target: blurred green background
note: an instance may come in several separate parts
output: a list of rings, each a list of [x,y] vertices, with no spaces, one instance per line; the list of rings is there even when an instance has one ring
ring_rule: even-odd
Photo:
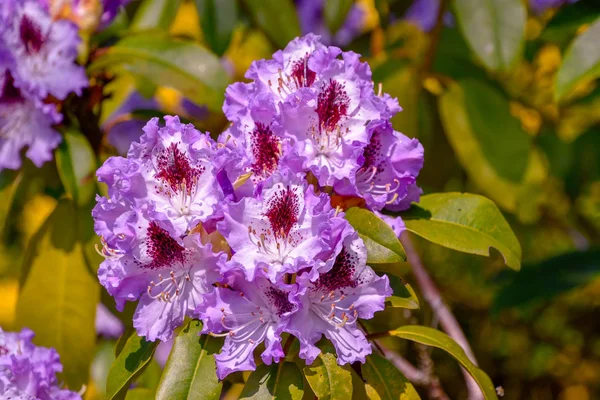
[[[132,1],[107,30],[89,41],[100,47],[111,45],[127,30],[169,31],[169,35],[199,43],[218,55],[229,82],[239,81],[253,60],[270,57],[272,53],[309,28],[326,36],[330,43],[359,53],[372,65],[374,83],[398,99],[404,111],[392,119],[395,129],[420,140],[425,148],[425,165],[417,181],[425,192],[462,191],[484,194],[498,204],[521,242],[524,266],[519,273],[507,270],[499,253],[489,258],[463,254],[414,238],[426,266],[468,336],[481,368],[488,373],[495,385],[502,387],[508,399],[600,399],[600,252],[600,86],[600,2],[596,0],[565,1],[477,0],[435,1],[373,0],[311,2],[321,6],[319,18],[307,22],[306,5],[288,0],[225,0],[169,1]],[[63,192],[55,164],[46,164],[40,172],[28,163],[20,172],[3,171],[0,175],[0,326],[6,330],[17,327],[16,309],[22,263],[27,265],[27,244],[57,204]],[[148,82],[135,73],[121,75],[100,88],[107,97],[99,122],[145,120],[151,115],[179,114],[216,135],[226,127],[226,119],[217,111],[223,95],[194,94],[195,107],[188,104],[189,93],[166,86],[164,82]],[[86,399],[103,399],[104,379],[113,357],[114,341],[98,338]],[[457,363],[439,350],[431,353],[441,384],[452,399],[467,398],[464,382]],[[437,327],[437,319],[425,305],[416,312],[389,310],[376,317],[375,325],[380,329],[393,328],[410,321]],[[92,145],[100,156],[93,166],[119,151],[119,144],[108,138],[117,123],[103,124],[102,139]],[[135,92],[154,100],[151,113],[144,107],[120,113],[123,100]],[[152,389],[160,376],[160,365],[152,363],[137,384]],[[418,364],[420,350],[400,340],[388,342]],[[348,35],[337,34],[355,9],[360,16]],[[404,280],[418,290],[408,266],[399,266],[405,270]],[[112,300],[103,293],[100,300],[112,309]],[[228,397],[235,398],[238,388],[234,384]],[[132,318],[121,317],[129,325]]]

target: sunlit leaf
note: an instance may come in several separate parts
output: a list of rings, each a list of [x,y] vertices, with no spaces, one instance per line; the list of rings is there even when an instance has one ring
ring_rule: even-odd
[[[459,27],[469,45],[486,67],[494,71],[499,70],[508,70],[517,59],[523,46],[526,20],[526,8],[521,0],[455,0],[454,5]]]
[[[282,361],[271,365],[260,364],[250,375],[239,398],[241,399],[268,400],[274,399],[281,400],[301,400],[303,397],[303,379],[301,371],[296,364],[289,362]]]
[[[555,86],[555,96],[558,100],[562,99],[573,90],[575,86],[582,82],[589,81],[600,76],[600,46],[598,46],[598,37],[600,37],[600,18],[583,33],[574,40],[565,53],[563,62],[557,74]]]
[[[468,114],[471,128],[486,158],[501,177],[516,183],[521,182],[526,170],[531,149],[531,140],[529,135],[522,129],[520,121],[510,114],[508,99],[497,90],[483,81],[471,79],[466,79],[459,83],[464,91],[465,106]]]
[[[89,68],[91,74],[105,69],[126,72],[155,84],[170,87],[178,90],[185,96],[196,103],[205,105],[211,110],[220,111],[228,78],[218,58],[199,44],[168,37],[163,35],[141,34],[127,37],[105,51],[102,56],[95,60]]]
[[[194,399],[219,400],[223,384],[217,379],[215,362],[213,354],[220,350],[222,341],[208,335],[199,336],[203,326],[200,321],[194,320],[181,330],[174,343],[157,390],[156,399]]]
[[[129,336],[122,346],[122,347],[109,371],[107,382],[107,397],[110,399],[120,399],[124,397],[130,383],[143,369],[151,360],[159,341],[151,342],[146,341],[143,337],[139,337],[135,330],[129,330]]]
[[[19,328],[28,327],[36,333],[35,342],[39,345],[55,348],[60,355],[64,369],[61,377],[71,389],[78,390],[88,382],[90,364],[93,357],[96,340],[95,321],[95,312],[99,297],[99,288],[96,277],[91,274],[86,265],[81,243],[77,234],[77,219],[76,208],[72,201],[66,199],[60,201],[51,215],[32,239],[25,258],[23,268],[27,277],[21,288],[16,313],[16,324]]]
[[[417,295],[409,284],[405,284],[402,291],[394,290],[394,296],[391,296],[386,299],[386,305],[395,308],[419,309],[420,305]]]
[[[195,0],[196,5],[200,19],[204,40],[217,55],[222,56],[229,46],[235,26],[237,22],[238,12],[238,8],[236,0]]]
[[[419,400],[420,397],[413,386],[395,366],[388,360],[383,357],[376,354],[371,354],[366,358],[366,363],[362,365],[362,369],[363,377],[366,382],[366,389],[370,399],[377,400]]]
[[[460,85],[452,84],[448,92],[441,96],[439,101],[440,115],[445,132],[457,158],[471,180],[487,195],[504,209],[513,212],[517,212],[517,206],[523,195],[521,192],[527,189],[524,185],[536,185],[543,181],[547,173],[538,153],[534,148],[528,158],[528,164],[523,177],[523,184],[519,184],[503,177],[496,167],[485,155],[494,152],[493,143],[498,140],[504,143],[499,146],[506,149],[507,143],[502,141],[503,132],[500,132],[500,138],[489,137],[484,145],[480,140],[480,134],[493,132],[485,130],[476,135],[474,131],[466,105],[466,94]],[[492,146],[484,151],[483,146]],[[485,119],[484,114],[479,119]],[[500,156],[496,160],[500,162]],[[512,161],[507,158],[506,162]]]
[[[144,388],[136,388],[129,390],[126,395],[125,400],[146,400],[150,399],[154,397],[154,391],[150,389]]]
[[[72,197],[78,206],[82,206],[90,203],[93,199],[96,192],[95,173],[97,166],[95,154],[88,140],[82,133],[75,130],[68,130],[64,135],[64,140],[57,149],[55,154],[58,172],[66,192]]]
[[[427,327],[414,325],[408,325],[390,332],[391,335],[420,343],[425,345],[439,348],[447,352],[457,360],[469,373],[475,380],[481,389],[485,399],[497,399],[495,388],[489,377],[480,369],[472,363],[463,350],[454,340],[447,335],[435,329]]]
[[[259,1],[251,0],[243,0],[245,7],[256,23],[269,37],[278,47],[283,48],[293,39],[301,34],[300,27],[294,4],[292,0],[263,0]]]
[[[353,4],[355,0],[329,0],[325,2],[323,12],[325,21],[331,33],[334,34],[342,27]]]
[[[587,284],[600,275],[600,249],[596,249],[583,252],[574,252],[560,255],[546,260],[538,264],[526,266],[516,274],[513,280],[499,291],[495,298],[493,307],[496,311],[507,308],[525,305],[538,301],[546,300],[577,287]]]
[[[408,230],[432,242],[455,250],[478,255],[490,256],[490,248],[495,248],[503,255],[506,264],[513,269],[519,269],[521,264],[521,247],[515,235],[501,213],[493,202],[482,196],[464,193],[439,193],[422,196],[419,204],[413,204],[407,212],[401,215]]]
[[[153,29],[168,30],[177,15],[177,11],[181,3],[181,0],[143,0],[132,19],[130,26],[131,29],[135,31],[149,30]]]
[[[346,211],[346,218],[351,225],[355,228],[359,235],[363,240],[367,248],[367,262],[376,264],[379,263],[391,263],[400,262],[406,260],[406,255],[403,247],[392,229],[382,220],[369,210],[353,207]]]
[[[352,378],[351,369],[349,365],[341,366],[337,364],[336,357],[332,352],[321,353],[311,365],[304,367],[304,375],[317,398],[324,400],[348,400],[352,398],[353,386],[348,384]]]

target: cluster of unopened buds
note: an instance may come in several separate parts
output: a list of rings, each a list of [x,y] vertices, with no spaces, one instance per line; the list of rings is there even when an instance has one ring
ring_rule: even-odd
[[[389,119],[400,110],[396,99],[375,90],[368,64],[360,62],[357,54],[322,45],[318,36],[309,35],[294,40],[270,60],[255,61],[246,75],[251,83],[234,83],[227,89],[224,111],[232,125],[215,140],[175,117],[166,117],[164,126],[155,118],[148,122],[139,141],[133,143],[126,157],[110,157],[98,171],[99,180],[108,186],[108,197],[98,197],[93,213],[96,232],[102,237],[104,261],[98,271],[100,282],[115,299],[120,310],[127,301],[138,301],[133,323],[139,335],[151,341],[169,339],[187,316],[203,320],[203,333],[225,337],[224,346],[216,357],[218,378],[222,379],[234,371],[255,369],[254,350],[263,342],[262,362],[269,364],[285,357],[281,336],[287,334],[300,340],[299,356],[311,364],[320,351],[316,344],[324,336],[334,344],[339,364],[363,361],[372,350],[358,320],[372,318],[392,293],[387,276],[378,276],[367,264],[367,251],[362,239],[344,217],[344,199],[350,199],[387,220],[398,235],[403,228],[400,220],[378,213],[384,208],[391,211],[404,210],[421,195],[415,181],[423,162],[423,149],[419,142],[393,130]]]

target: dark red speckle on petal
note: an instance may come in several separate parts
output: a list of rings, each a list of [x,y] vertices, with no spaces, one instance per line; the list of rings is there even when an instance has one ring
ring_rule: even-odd
[[[153,269],[160,268],[171,265],[177,262],[183,263],[185,259],[185,249],[164,229],[159,226],[154,222],[150,222],[147,232],[147,243],[146,241],[148,255],[152,258],[152,262],[148,265],[144,266]]]
[[[198,178],[205,170],[204,166],[194,167],[191,166],[187,155],[178,148],[177,143],[172,143],[168,148],[164,149],[162,153],[158,155],[157,160],[158,173],[156,178],[169,186],[173,192],[178,192],[184,188],[190,193]]]
[[[25,47],[27,52],[30,54],[39,52],[44,42],[44,39],[40,27],[37,25],[28,16],[24,15],[21,20],[19,27],[19,32],[21,41]]]
[[[287,237],[294,225],[298,220],[300,210],[299,209],[298,195],[289,186],[274,195],[269,202],[268,206],[268,210],[265,215],[269,220],[272,231],[276,237]]]
[[[373,134],[369,143],[365,148],[363,154],[364,160],[363,168],[369,168],[374,166],[379,167],[382,150],[382,145],[380,139],[380,133],[376,131]]]
[[[23,101],[20,90],[14,86],[14,80],[10,72],[7,69],[5,76],[3,85],[2,90],[0,93],[0,102],[5,104],[18,102]]]
[[[297,87],[308,87],[312,86],[316,78],[316,73],[309,68],[308,67],[307,63],[309,56],[307,53],[307,55],[293,64],[292,69],[291,75],[296,83]]]
[[[256,175],[262,175],[273,172],[277,167],[280,158],[279,147],[279,138],[274,134],[269,126],[261,123],[256,123],[254,130],[250,133],[251,141],[251,147],[254,159],[254,162],[252,166],[252,172]]]
[[[350,102],[350,100],[344,87],[344,85],[334,80],[331,80],[324,84],[319,95],[318,95],[316,112],[319,120],[319,129],[323,129],[327,131],[334,131],[341,119],[347,115]]]
[[[321,275],[316,283],[316,287],[326,292],[329,292],[345,288],[352,288],[356,287],[358,283],[354,278],[356,267],[358,260],[356,256],[348,252],[344,247],[340,253],[339,253],[331,270]]]
[[[294,310],[295,306],[289,302],[288,296],[287,292],[284,291],[271,286],[266,291],[266,297],[270,300],[272,305],[277,309],[277,315],[280,316],[286,313]]]

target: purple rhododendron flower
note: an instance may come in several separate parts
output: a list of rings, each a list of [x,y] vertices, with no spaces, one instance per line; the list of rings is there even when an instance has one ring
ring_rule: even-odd
[[[397,211],[409,208],[411,202],[419,200],[420,190],[416,185],[416,178],[423,165],[424,157],[424,150],[418,140],[409,138],[394,130],[388,121],[379,121],[368,128],[371,133],[369,144],[364,148],[362,156],[363,162],[360,169],[356,172],[354,183],[348,178],[341,181],[334,186],[336,193],[364,198],[368,207],[374,210],[380,210],[384,208]]]
[[[34,336],[33,332],[26,328],[17,333],[4,332],[0,327],[0,396],[4,399],[15,399],[70,400],[81,400],[81,396],[77,393],[61,388],[56,378],[56,374],[62,371],[62,366],[57,352],[53,349],[35,346],[31,341]]]
[[[171,221],[180,235],[194,228],[199,222],[203,222],[212,216],[216,204],[223,196],[215,178],[216,172],[211,162],[213,142],[209,135],[200,133],[190,124],[181,124],[178,117],[165,117],[166,126],[159,127],[158,118],[154,118],[147,123],[139,142],[132,143],[127,158],[115,157],[109,158],[98,171],[99,180],[108,184],[110,195],[117,194],[131,203],[151,202],[158,213],[164,213]]]
[[[321,350],[315,345],[324,335],[336,348],[338,363],[364,362],[372,348],[356,320],[372,318],[392,293],[387,276],[378,276],[367,264],[367,246],[343,216],[346,198],[375,212],[399,235],[405,228],[401,218],[379,213],[382,209],[404,210],[421,194],[415,180],[423,165],[423,148],[419,142],[394,131],[388,119],[401,110],[396,99],[382,93],[375,94],[368,65],[359,61],[359,55],[323,45],[315,34],[296,39],[269,60],[255,61],[246,75],[251,83],[236,83],[227,88],[224,111],[232,123],[215,141],[174,117],[167,117],[163,128],[155,118],[147,124],[138,142],[132,143],[126,157],[110,157],[98,171],[99,180],[108,186],[108,198],[99,197],[93,212],[96,233],[102,237],[105,260],[98,271],[99,280],[122,310],[126,301],[139,301],[133,322],[139,334],[150,340],[168,340],[187,315],[203,319],[203,334],[226,337],[222,351],[215,356],[219,380],[233,372],[256,369],[254,353],[258,346],[265,346],[260,357],[266,365],[283,359],[282,333],[290,334],[300,341],[300,356],[310,365]]]
[[[226,337],[221,353],[215,356],[218,378],[223,379],[231,372],[243,370],[254,370],[256,366],[253,353],[257,346],[265,341],[265,349],[261,355],[263,362],[268,365],[273,362],[279,362],[284,355],[281,343],[281,334],[284,330],[291,314],[296,311],[296,307],[290,299],[289,286],[280,281],[273,283],[259,271],[252,282],[247,281],[243,273],[236,271],[229,275],[227,287],[221,287],[205,297],[205,301],[196,311],[205,324],[203,329],[203,333],[217,334],[223,332]]]
[[[574,3],[579,0],[530,0],[530,6],[535,12],[540,13],[550,8],[560,7],[561,6],[570,3]]]
[[[13,77],[6,69],[0,81],[0,171],[5,168],[18,169],[21,165],[21,159],[20,152],[24,147],[28,147],[26,155],[37,167],[41,167],[44,163],[51,160],[53,156],[52,152],[62,140],[61,135],[50,126],[61,121],[61,116],[56,111],[53,105],[40,104],[38,100],[27,97],[24,92],[15,87]]]
[[[71,91],[80,94],[82,89],[88,85],[84,69],[74,63],[77,56],[77,48],[80,42],[77,27],[70,22],[63,20],[54,21],[49,14],[36,0],[23,0],[14,10],[13,14],[4,23],[8,24],[3,36],[5,45],[11,52],[15,63],[10,67],[16,86],[42,99],[49,94],[61,100],[65,98]]]
[[[63,101],[70,92],[80,93],[88,84],[84,69],[76,64],[77,50],[80,41],[77,29],[71,22],[60,20],[53,20],[45,6],[34,0],[12,0],[0,3],[0,171],[4,168],[18,169],[21,165],[20,152],[24,147],[28,147],[26,155],[38,167],[52,158],[52,152],[62,140],[60,135],[51,126],[63,120],[54,105],[45,103],[48,95]]]
[[[315,267],[313,260],[321,253],[328,250],[327,238],[331,219],[335,218],[326,195],[316,195],[312,186],[308,186],[300,174],[295,174],[288,170],[274,173],[266,182],[257,198],[247,197],[236,203],[226,204],[223,209],[224,219],[217,224],[217,228],[227,241],[235,253],[229,264],[229,268],[238,267],[244,271],[248,280],[252,281],[260,269],[274,282],[284,273],[293,273],[305,268]]]
[[[412,22],[422,29],[423,31],[428,32],[433,29],[437,21],[440,4],[440,0],[416,0],[407,11],[405,15],[405,19]]]
[[[342,230],[341,237],[342,246],[334,257],[334,263],[328,271],[321,273],[315,282],[310,282],[305,275],[298,275],[299,288],[298,299],[300,305],[299,310],[293,314],[286,329],[300,340],[301,345],[300,356],[306,360],[310,365],[321,351],[314,345],[323,335],[330,340],[336,349],[339,365],[358,361],[365,362],[365,357],[371,353],[371,347],[364,334],[357,326],[357,318],[371,319],[376,311],[383,310],[385,298],[392,295],[387,276],[380,277],[366,264],[367,252],[363,242],[353,228],[347,226]]]
[[[210,137],[195,130],[192,125],[180,124],[178,117],[165,117],[166,126],[160,127],[157,119],[150,120],[138,142],[133,143],[126,158],[110,157],[98,171],[98,179],[108,185],[110,198],[98,197],[93,213],[96,233],[101,236],[104,244],[102,253],[106,258],[98,272],[100,282],[115,299],[119,310],[125,302],[139,300],[133,323],[139,334],[150,340],[170,338],[173,330],[200,304],[203,294],[212,291],[212,284],[219,279],[220,264],[225,262],[225,253],[213,253],[211,244],[202,244],[199,233],[193,233],[197,226],[213,216],[215,203],[222,197],[210,160],[214,147]]]

